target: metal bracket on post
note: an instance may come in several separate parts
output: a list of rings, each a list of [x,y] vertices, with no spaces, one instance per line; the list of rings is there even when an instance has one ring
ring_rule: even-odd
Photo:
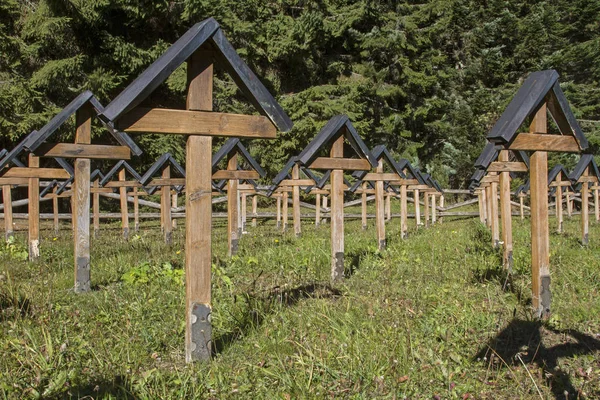
[[[541,279],[540,303],[539,310],[537,310],[539,318],[545,319],[549,318],[551,312],[550,308],[552,296],[550,289],[550,283],[551,281],[550,276],[542,276]]]
[[[211,308],[209,304],[193,303],[191,311],[192,320],[191,329],[191,341],[193,345],[192,354],[192,359],[200,361],[208,361],[211,357],[212,334],[211,317]]]

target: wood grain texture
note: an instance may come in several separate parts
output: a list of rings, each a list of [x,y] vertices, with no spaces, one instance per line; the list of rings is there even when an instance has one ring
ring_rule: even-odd
[[[556,179],[555,182],[559,184],[556,188],[555,197],[555,201],[556,207],[555,205],[557,224],[557,232],[562,234],[563,230],[563,201],[561,181],[562,179],[561,174],[559,174]]]
[[[331,209],[330,213],[331,217],[331,253],[332,257],[331,262],[331,280],[335,282],[343,279],[344,275],[344,191],[343,170],[332,170],[330,179],[331,185]],[[330,151],[330,158],[343,158],[344,154],[344,138],[342,134],[333,144]]]
[[[14,235],[13,224],[12,199],[12,191],[10,185],[3,185],[2,187],[4,210],[5,240],[7,241]]]
[[[212,180],[233,180],[231,179],[244,180],[251,179],[255,180],[260,178],[259,172],[253,171],[230,170],[221,170],[215,172],[212,176]]]
[[[407,185],[402,185],[400,188],[400,203],[401,201],[400,207],[401,236],[402,239],[406,239],[408,230],[408,212]]]
[[[163,215],[163,235],[165,244],[172,245],[172,232],[171,201],[171,190],[170,186],[163,186],[161,190],[161,208]],[[169,180],[171,177],[171,172],[170,165],[168,165],[162,170],[162,174],[161,176],[163,180]]]
[[[513,246],[512,223],[511,195],[510,186],[511,179],[509,171],[500,172],[500,205],[502,228],[503,254],[503,267],[510,273],[512,273],[513,265]],[[499,156],[499,162],[507,163],[509,159],[509,150],[501,150]]]
[[[52,158],[56,157],[65,158],[79,158],[113,160],[131,159],[131,149],[126,146],[98,145],[79,143],[42,143],[33,153],[40,158],[47,157]]]
[[[424,223],[425,227],[429,227],[430,221],[430,196],[426,191],[424,194],[424,218],[425,222]]]
[[[489,172],[527,172],[529,167],[523,162],[511,162],[507,161],[500,161],[492,162],[487,170]]]
[[[282,197],[278,196],[276,198],[276,227],[279,228],[281,227],[281,198]]]
[[[581,193],[581,221],[582,237],[581,242],[584,246],[589,244],[589,198],[590,194],[589,189],[589,181],[584,180],[582,184]],[[582,177],[589,177],[589,167],[585,169]]]
[[[117,125],[119,129],[128,132],[150,132],[168,134],[238,137],[263,138],[276,138],[276,129],[266,116],[233,114],[189,110],[179,110],[155,108],[151,109],[138,107],[123,115],[118,121]]]
[[[386,244],[385,223],[384,184],[383,180],[377,180],[375,183],[375,196],[376,218],[377,244],[380,251],[386,248]],[[374,176],[378,176],[383,175],[383,159],[379,159],[375,174],[368,174],[364,177],[367,178],[369,175]]]
[[[288,202],[289,196],[288,191],[284,191],[286,192],[283,192],[282,201],[283,202],[282,207],[282,214],[283,219],[282,224],[282,232],[286,232],[288,225]]]
[[[315,214],[315,227],[319,227],[320,226],[321,218],[321,195],[320,193],[316,193],[315,205],[316,209]]]
[[[59,231],[59,223],[58,212],[59,214],[58,205],[58,198],[59,198],[57,194],[58,188],[56,185],[53,189],[53,195],[52,199],[53,207],[53,227],[55,236],[58,235]]]
[[[36,261],[39,257],[39,201],[40,197],[39,184],[39,178],[35,177],[30,177],[28,184],[29,214],[28,224],[29,230],[28,240],[29,246],[29,261]],[[29,154],[29,169],[35,169],[39,168],[39,158],[34,156],[33,154]],[[37,174],[30,174],[35,176]]]
[[[252,223],[252,227],[257,227],[257,220],[256,216],[258,203],[258,196],[254,195],[252,197],[252,215],[253,215],[251,223]]]
[[[292,188],[292,197],[293,215],[293,219],[294,233],[297,238],[301,235],[300,196],[300,187],[295,184]],[[296,162],[292,168],[292,180],[299,181],[299,166]]]
[[[126,186],[120,186],[119,189],[120,198],[121,216],[121,224],[123,239],[128,240],[129,238],[129,223],[128,214],[127,195],[127,191]],[[119,180],[121,183],[126,181],[126,172],[123,168],[119,173]]]
[[[490,186],[492,212],[491,213],[492,221],[492,226],[491,226],[493,247],[496,248],[499,246],[500,238],[499,210],[498,199],[498,182],[492,182]]]
[[[574,136],[567,136],[550,134],[546,134],[539,132],[541,133],[519,133],[509,147],[510,150],[540,151],[561,152],[580,152],[580,147]]]
[[[139,192],[137,187],[132,188],[133,192],[134,193],[132,193],[134,201],[134,230],[137,234],[139,231],[139,227],[140,229],[139,222]]]
[[[67,171],[63,169],[57,168],[39,168],[28,166],[30,167],[13,167],[4,171],[6,172],[1,173],[3,178],[30,178],[43,179],[52,179],[65,180],[71,177]]]
[[[99,235],[100,227],[100,195],[98,191],[94,191],[100,189],[99,184],[99,179],[95,179],[93,183],[93,220],[94,236],[96,239]]]
[[[416,225],[417,227],[421,226],[421,222],[420,201],[420,194],[418,189],[413,190],[414,195],[415,215],[415,219]]]
[[[361,198],[361,216],[362,228],[363,230],[367,230],[368,223],[367,218],[367,183],[363,181],[362,185]]]
[[[546,318],[550,315],[550,293],[549,237],[548,214],[548,178],[547,155],[546,151],[535,151],[530,158],[530,182],[531,212],[532,274],[532,305],[535,317]],[[544,105],[535,116],[529,131],[545,133],[547,128],[547,118],[546,109]]]
[[[371,169],[371,166],[368,160],[360,159],[344,159],[325,157],[319,157],[314,160],[308,167],[309,169],[324,170],[329,170],[338,169],[352,171],[360,170],[367,171]]]

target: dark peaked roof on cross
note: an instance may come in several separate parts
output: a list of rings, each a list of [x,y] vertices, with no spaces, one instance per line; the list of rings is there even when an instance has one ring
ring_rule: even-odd
[[[600,180],[600,172],[598,166],[595,161],[593,155],[589,154],[583,154],[580,159],[578,163],[573,170],[569,176],[569,179],[575,183],[583,174],[585,170],[589,165],[590,168],[590,174],[599,178]]]
[[[211,17],[192,27],[173,44],[152,64],[110,103],[102,113],[104,119],[108,121],[116,121],[124,114],[136,107],[146,98],[197,50],[203,46],[210,45],[215,51],[216,58],[220,65],[226,69],[238,86],[260,113],[266,116],[281,131],[289,131],[293,125],[290,119],[273,97],[248,66],[239,56],[226,38],[217,21]]]
[[[321,150],[332,145],[333,141],[337,139],[340,135],[344,135],[346,139],[359,157],[368,160],[373,168],[377,166],[377,162],[350,121],[348,115],[337,115],[330,119],[327,123],[309,144],[305,148],[298,157],[300,163],[308,167],[318,156]]]
[[[101,179],[100,184],[102,186],[106,185],[117,173],[124,169],[128,172],[133,176],[135,180],[141,183],[141,177],[138,172],[136,172],[134,168],[128,163],[124,160],[121,160]]]
[[[532,72],[527,78],[492,129],[487,136],[488,140],[505,145],[511,143],[517,135],[517,131],[530,115],[534,114],[544,102],[548,103],[548,108],[562,135],[573,135],[577,141],[582,151],[588,148],[588,142],[580,127],[558,82],[559,74],[554,70]]]
[[[241,142],[239,138],[229,138],[223,145],[212,157],[212,165],[213,173],[217,168],[219,163],[227,156],[233,153],[237,153],[237,154],[242,156],[243,158],[250,166],[253,169],[263,178],[266,174],[266,173],[259,163],[254,159],[246,148]]]

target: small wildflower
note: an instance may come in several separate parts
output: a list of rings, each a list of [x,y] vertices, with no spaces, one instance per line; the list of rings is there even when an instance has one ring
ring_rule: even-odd
[[[181,252],[181,250],[178,250],[176,253],[178,256]]]
[[[275,243],[279,243],[279,240],[277,239],[274,240]]]
[[[56,241],[57,239],[57,237],[55,237],[54,236],[53,241]]]

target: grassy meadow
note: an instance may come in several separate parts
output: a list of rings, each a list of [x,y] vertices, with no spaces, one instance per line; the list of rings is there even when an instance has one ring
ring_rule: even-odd
[[[225,219],[213,221],[213,328],[215,356],[210,364],[184,364],[184,223],[180,221],[171,247],[164,246],[157,221],[147,221],[128,242],[121,239],[118,223],[103,223],[100,238],[92,240],[92,292],[81,295],[73,294],[73,261],[71,232],[66,221],[57,237],[44,222],[40,262],[26,262],[26,231],[18,231],[14,242],[0,248],[0,399],[33,398],[212,398],[295,399],[300,398],[549,399],[600,398],[600,225],[592,222],[589,247],[581,247],[579,217],[566,218],[564,234],[551,233],[553,317],[541,324],[533,320],[531,311],[529,220],[514,219],[515,272],[510,278],[502,271],[500,251],[492,249],[489,230],[473,219],[447,219],[433,227],[416,229],[411,218],[408,239],[399,239],[399,218],[387,223],[388,249],[378,253],[374,220],[364,232],[359,219],[346,222],[346,280],[333,286],[329,282],[329,225],[315,228],[312,220],[304,220],[302,237],[296,239],[290,229],[283,235],[271,219],[249,227],[240,242],[239,255],[227,258]]]

